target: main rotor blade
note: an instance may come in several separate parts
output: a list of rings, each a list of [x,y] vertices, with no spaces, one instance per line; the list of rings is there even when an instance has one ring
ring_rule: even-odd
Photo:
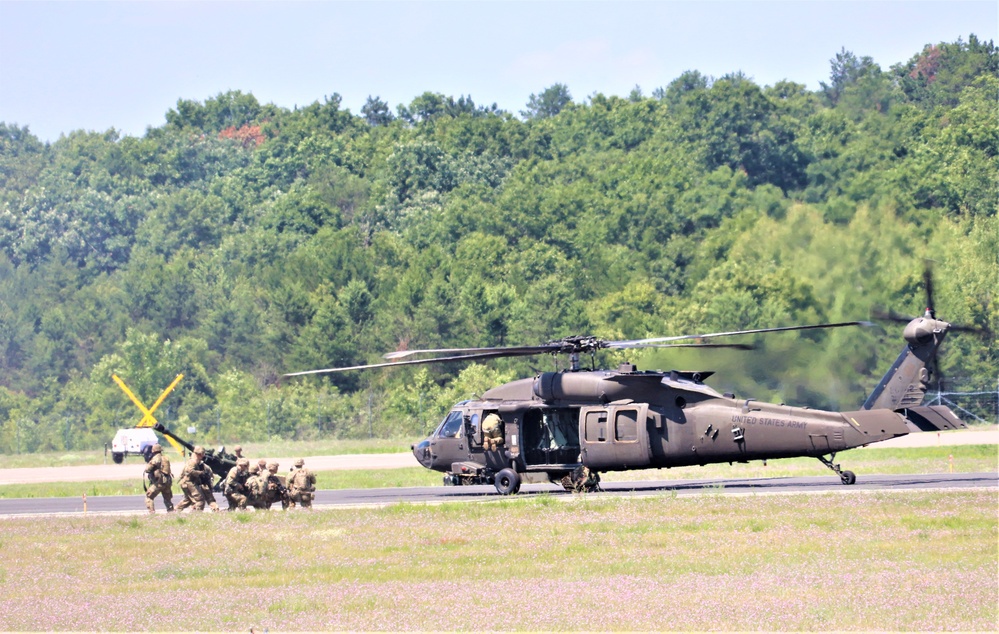
[[[663,348],[727,348],[741,350],[755,350],[756,346],[749,344],[702,343],[692,343],[664,344],[651,343],[632,346],[629,347],[634,349]]]
[[[495,351],[493,352],[465,355],[438,357],[423,359],[390,362],[313,370],[284,374],[283,377],[288,377],[323,374],[378,368],[426,364],[438,362],[448,362],[463,361],[511,356],[524,356],[538,353],[534,351],[510,353],[506,351]]]
[[[916,318],[914,317],[897,313],[893,310],[887,310],[879,305],[871,309],[871,315],[872,319],[891,321],[901,323],[907,323]]]
[[[696,335],[686,335],[635,340],[606,342],[604,347],[617,349],[626,348],[642,347],[646,344],[653,343],[700,339],[750,334],[834,328],[853,326],[874,326],[870,321],[851,321],[834,323],[800,326],[795,326],[768,328],[714,333],[707,333]]]
[[[417,354],[473,354],[499,352],[506,354],[519,355],[533,354],[547,352],[558,349],[557,346],[546,345],[530,346],[492,347],[468,348],[453,348],[431,349],[409,350],[397,351],[384,354],[382,358],[389,359],[398,359]]]

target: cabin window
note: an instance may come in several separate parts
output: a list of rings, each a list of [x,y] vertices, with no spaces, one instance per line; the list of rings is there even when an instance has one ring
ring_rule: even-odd
[[[596,412],[587,412],[585,423],[585,440],[588,442],[604,442],[607,438],[607,413],[602,411]]]
[[[458,437],[462,426],[463,417],[461,411],[452,411],[439,428],[438,437],[441,438],[453,438]]]
[[[615,420],[615,440],[622,442],[634,442],[638,440],[638,410],[621,410],[616,413]]]

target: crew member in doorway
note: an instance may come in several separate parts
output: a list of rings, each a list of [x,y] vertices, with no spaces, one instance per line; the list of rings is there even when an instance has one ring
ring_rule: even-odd
[[[490,413],[485,418],[482,425],[483,439],[483,447],[487,450],[497,450],[500,446],[504,444],[504,426],[500,417],[494,413]]]

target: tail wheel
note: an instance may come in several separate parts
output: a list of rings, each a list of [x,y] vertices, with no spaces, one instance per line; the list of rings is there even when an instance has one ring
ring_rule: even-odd
[[[520,475],[515,471],[509,468],[505,468],[496,474],[494,482],[497,490],[500,494],[505,495],[515,494],[519,491],[521,483]]]

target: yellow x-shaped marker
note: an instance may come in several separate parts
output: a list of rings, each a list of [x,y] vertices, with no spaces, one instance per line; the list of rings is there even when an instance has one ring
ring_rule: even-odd
[[[113,374],[112,378],[138,408],[143,413],[143,417],[135,427],[152,427],[159,421],[152,415],[169,394],[173,390],[183,377],[180,373],[174,380],[161,394],[151,407],[147,409],[139,399],[117,375]],[[166,437],[170,443],[179,453],[183,454],[183,447],[171,437]]]

